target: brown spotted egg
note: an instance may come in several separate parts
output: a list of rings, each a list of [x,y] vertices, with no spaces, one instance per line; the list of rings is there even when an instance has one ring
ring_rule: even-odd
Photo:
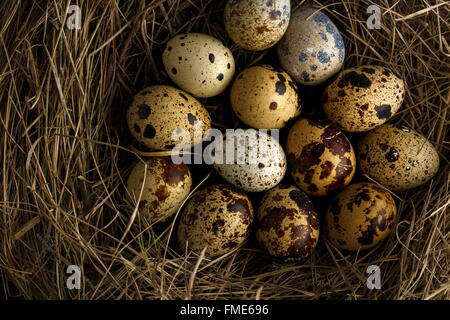
[[[336,197],[332,201],[325,215],[324,227],[324,231],[330,241],[338,248],[353,251],[368,249],[375,246],[386,238],[393,228],[397,210],[394,200],[388,191],[372,183],[361,182],[353,184],[347,187]]]
[[[306,118],[300,118],[291,128],[288,134],[286,147],[288,163],[291,173],[297,185],[303,190],[309,194],[317,196],[323,196],[341,189],[348,185],[352,179],[356,170],[356,162],[354,150],[350,142],[344,134],[332,125],[328,123],[317,122]]]
[[[294,80],[304,85],[316,85],[323,82],[338,72],[342,66],[345,55],[345,48],[343,39],[339,31],[332,21],[323,13],[314,8],[306,7],[300,7],[293,12],[290,21],[288,29],[277,46],[277,52],[281,66],[291,75]]]
[[[248,68],[241,72],[234,81],[231,90],[230,98],[232,108],[241,121],[251,127],[261,129],[278,129],[284,127],[286,123],[299,115],[301,110],[301,102],[299,98],[297,86],[286,72],[275,69],[268,65],[261,65]]]
[[[188,246],[188,250],[199,252],[206,247],[206,256],[216,256],[221,255],[241,246],[247,241],[253,221],[253,208],[251,202],[245,194],[232,186],[224,184],[220,184],[210,186],[195,193],[183,211],[178,226],[178,231],[177,235],[179,247],[183,250]]]
[[[141,142],[149,148],[157,150],[164,150],[171,149],[179,143],[183,142],[183,145],[192,146],[197,142],[201,142],[204,134],[207,130],[211,129],[211,119],[207,110],[194,98],[185,92],[170,86],[156,85],[145,88],[136,95],[127,113],[127,120],[130,131],[137,141]]]
[[[257,131],[253,129],[241,130],[226,134],[223,139],[218,139],[214,141],[212,145],[214,152],[214,167],[224,180],[243,190],[250,192],[259,192],[268,190],[274,187],[283,179],[287,168],[285,154],[282,147],[276,138],[261,131]]]
[[[306,194],[294,186],[281,184],[266,193],[263,198],[257,214],[258,227],[256,233],[256,237],[262,248],[268,251],[270,255],[285,259],[292,259],[301,260],[310,255],[317,243],[319,238],[319,220],[312,203]]]
[[[210,97],[215,96],[223,92],[231,81],[233,77],[235,68],[235,62],[231,51],[219,40],[209,35],[197,33],[190,33],[176,36],[168,41],[162,57],[164,66],[170,78],[182,89],[197,97]]]
[[[323,108],[328,119],[343,130],[349,132],[362,132],[370,130],[384,123],[392,117],[399,109],[403,101],[405,93],[404,82],[398,74],[387,68],[379,66],[360,66],[342,71],[334,81],[326,88],[323,98]]]
[[[148,158],[145,162],[138,162],[133,168],[129,176],[127,183],[127,189],[128,195],[133,205],[137,204],[138,208],[139,219],[144,227],[147,227],[153,223],[159,221],[163,221],[175,214],[190,192],[192,184],[192,178],[188,167],[184,164],[175,165],[170,158],[162,157]]]
[[[359,142],[357,152],[360,167],[360,171],[389,189],[395,191],[402,191],[416,187],[425,183],[431,179],[437,172],[439,167],[439,156],[432,143],[423,136],[415,131],[405,127],[396,127],[390,124],[385,124],[366,134]]]
[[[247,0],[228,0],[224,12],[224,23],[226,31],[235,43],[242,48],[249,50],[265,50],[277,43],[282,37],[288,27],[290,15],[290,0],[267,0],[263,1]]]

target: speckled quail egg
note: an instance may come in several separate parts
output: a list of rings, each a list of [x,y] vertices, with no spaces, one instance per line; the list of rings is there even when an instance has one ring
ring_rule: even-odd
[[[368,249],[373,247],[385,239],[393,228],[397,210],[394,200],[388,191],[377,185],[372,183],[360,182],[348,186],[336,197],[332,201],[325,215],[324,227],[324,231],[330,241],[338,248],[353,251]]]
[[[247,241],[253,221],[253,208],[252,204],[246,195],[241,191],[230,185],[222,184],[217,184],[205,188],[195,193],[183,211],[178,226],[178,232],[177,236],[179,247],[183,250],[188,246],[188,250],[199,252],[206,246],[206,256],[218,256],[229,252],[241,246]]]
[[[323,13],[314,8],[306,7],[300,7],[292,13],[288,29],[277,46],[278,57],[281,65],[292,77],[296,81],[305,85],[316,85],[322,83],[329,78],[338,72],[342,66],[345,55],[345,48],[343,39],[339,31],[332,21]]]
[[[396,191],[402,191],[416,187],[427,182],[437,173],[439,166],[439,156],[433,145],[425,137],[411,129],[404,127],[396,127],[390,124],[385,124],[364,135],[358,144],[357,153],[360,167],[360,171],[391,190]]]
[[[235,43],[241,47],[248,50],[265,50],[277,43],[282,37],[288,27],[290,15],[290,0],[267,0],[263,1],[247,0],[228,0],[224,12],[224,23],[226,31]]]
[[[348,185],[352,179],[356,170],[356,162],[354,149],[345,135],[339,130],[329,123],[319,122],[304,118],[300,118],[291,128],[288,135],[286,148],[289,168],[296,184],[303,190],[309,194],[317,196],[323,196],[341,189]]]
[[[403,101],[405,93],[404,82],[398,74],[387,68],[379,66],[360,66],[342,71],[334,81],[326,88],[323,98],[323,108],[328,119],[343,130],[349,132],[362,132],[370,130],[384,123],[392,117],[400,107]]]
[[[277,139],[266,133],[252,129],[244,130],[240,129],[232,133],[227,133],[222,139],[218,139],[213,142],[212,147],[214,154],[214,167],[223,179],[237,187],[250,192],[259,192],[269,190],[278,184],[284,177],[286,170],[286,158],[283,149]]]
[[[170,149],[180,142],[192,146],[202,141],[203,135],[207,130],[211,129],[211,119],[208,112],[195,98],[183,91],[169,86],[160,85],[156,85],[145,88],[136,95],[127,113],[127,121],[131,132],[134,137],[149,148],[157,150],[161,150]]]
[[[175,165],[169,157],[154,157],[137,163],[133,168],[129,176],[127,183],[127,187],[128,195],[132,203],[138,205],[138,212],[140,220],[143,226],[146,227],[157,221],[163,221],[175,214],[188,195],[192,185],[192,178],[189,168],[184,164]]]
[[[299,115],[301,110],[301,102],[298,93],[298,88],[287,73],[281,70],[275,69],[268,65],[261,65],[248,68],[241,72],[234,81],[231,90],[230,99],[232,107],[239,119],[251,127],[261,129],[278,129],[284,127],[288,121],[293,119]]]
[[[263,198],[257,214],[258,227],[256,233],[256,237],[261,246],[268,251],[270,255],[282,258],[301,260],[309,256],[317,244],[319,237],[319,220],[312,203],[306,194],[294,186],[290,186],[285,184],[281,184],[276,187],[265,194]]]
[[[231,81],[233,77],[235,69],[235,64],[233,56],[230,50],[223,45],[221,41],[209,35],[197,33],[189,33],[176,36],[169,40],[163,53],[163,64],[170,78],[182,89],[197,97],[210,97],[215,96],[223,92]]]

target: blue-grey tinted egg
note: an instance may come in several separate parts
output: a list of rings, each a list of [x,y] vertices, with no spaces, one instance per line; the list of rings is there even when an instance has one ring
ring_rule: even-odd
[[[301,7],[294,11],[291,17],[289,26],[283,38],[278,44],[277,50],[281,66],[299,83],[306,85],[316,85],[323,82],[338,72],[342,66],[345,55],[345,48],[343,39],[339,31],[332,21],[323,13],[314,8]]]

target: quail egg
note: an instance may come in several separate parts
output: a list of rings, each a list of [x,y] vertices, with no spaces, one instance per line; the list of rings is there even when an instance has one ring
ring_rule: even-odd
[[[257,217],[258,225],[256,233],[256,237],[261,246],[268,251],[270,255],[285,259],[292,259],[301,260],[309,256],[317,244],[319,237],[319,220],[312,203],[306,194],[294,186],[290,186],[285,184],[281,184],[276,187],[265,194],[258,209]]]
[[[300,7],[293,12],[290,20],[289,27],[277,46],[277,52],[281,66],[291,75],[294,80],[304,85],[317,85],[322,83],[337,73],[343,64],[345,53],[345,48],[343,39],[339,31],[333,22],[323,13],[314,8],[306,7]]]
[[[265,1],[243,0],[228,0],[224,13],[224,22],[225,28],[228,34],[237,45],[248,50],[265,50],[277,43],[284,34],[288,27],[290,15],[290,0],[269,0]]]
[[[350,142],[342,132],[329,123],[318,122],[305,118],[300,118],[291,128],[288,135],[286,147],[289,169],[293,177],[296,184],[303,190],[309,194],[317,196],[323,196],[341,189],[348,185],[352,179],[356,170],[356,162],[354,150]]]
[[[403,101],[405,93],[404,82],[398,74],[387,68],[379,66],[360,66],[342,71],[332,83],[326,88],[323,98],[323,108],[329,120],[343,130],[349,132],[362,132],[370,130],[384,123],[392,117],[399,109]]]
[[[396,127],[390,124],[385,124],[364,135],[358,144],[357,153],[360,166],[360,171],[389,189],[395,191],[402,191],[416,187],[425,183],[431,179],[437,173],[439,166],[439,156],[436,150],[430,141],[420,134],[413,130],[405,127]]]
[[[348,186],[332,201],[325,215],[324,231],[330,241],[338,248],[353,251],[368,249],[375,246],[386,238],[393,228],[397,211],[395,203],[391,195],[387,191],[373,183],[360,182]]]
[[[165,69],[172,81],[182,89],[197,97],[210,97],[215,96],[223,92],[231,81],[233,77],[235,68],[235,62],[231,51],[219,40],[209,35],[197,33],[189,33],[176,36],[170,40],[168,42],[162,56]]]
[[[130,131],[137,141],[142,143],[149,148],[157,150],[164,150],[171,149],[176,145],[181,142],[185,145],[192,146],[198,142],[201,142],[206,131],[211,129],[211,119],[208,112],[195,98],[183,91],[169,86],[160,85],[156,85],[145,88],[136,95],[127,113],[127,120]]]
[[[279,183],[284,177],[286,170],[286,158],[283,149],[277,139],[266,133],[252,129],[244,130],[243,129],[228,133],[221,139],[215,140],[212,145],[214,156],[214,167],[224,180],[243,190],[250,192],[259,192],[271,189]]]
[[[241,72],[234,81],[231,90],[230,98],[232,108],[241,121],[251,127],[261,129],[278,129],[284,127],[286,123],[299,115],[301,110],[301,102],[298,93],[298,88],[287,73],[281,70],[278,70],[268,65],[261,65],[248,68]]]
[[[138,206],[138,213],[143,226],[147,227],[153,223],[163,221],[175,214],[190,192],[192,184],[192,178],[189,168],[184,164],[175,165],[169,158],[163,157],[148,158],[145,162],[139,161],[133,168],[129,176],[127,183],[127,189],[130,200],[134,204],[140,199]]]
[[[241,191],[229,185],[223,184],[217,184],[205,188],[195,193],[189,201],[182,213],[178,226],[178,232],[177,237],[180,248],[185,249],[187,244],[188,250],[199,252],[206,246],[206,256],[216,256],[225,254],[236,248],[240,247],[247,241],[253,221],[253,208],[252,204],[246,195]]]

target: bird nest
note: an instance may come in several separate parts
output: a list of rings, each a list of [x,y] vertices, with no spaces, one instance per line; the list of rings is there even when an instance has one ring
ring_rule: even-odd
[[[126,200],[126,180],[135,159],[162,154],[137,148],[126,123],[126,111],[136,93],[150,84],[172,84],[162,65],[162,52],[168,39],[179,33],[198,32],[209,34],[223,41],[232,51],[238,72],[251,65],[264,63],[279,67],[275,48],[258,52],[246,51],[236,46],[227,35],[223,23],[225,1],[199,0],[108,1],[104,0],[76,1],[82,13],[80,30],[69,29],[65,23],[71,12],[64,1],[19,1],[3,1],[0,5],[1,17],[0,138],[1,179],[0,198],[0,269],[3,293],[7,298],[80,299],[450,299],[449,218],[449,79],[449,4],[443,1],[410,0],[377,2],[367,1],[291,1],[293,10],[302,5],[313,6],[330,17],[342,33],[346,49],[344,68],[366,64],[382,65],[397,71],[406,81],[406,95],[402,107],[390,121],[410,127],[427,137],[439,152],[441,165],[437,175],[429,182],[410,191],[393,193],[398,207],[398,220],[389,238],[372,250],[350,253],[338,250],[322,237],[312,255],[302,262],[282,261],[270,257],[260,249],[254,237],[242,248],[214,259],[179,250],[176,241],[176,219],[144,229],[133,216],[134,207]],[[228,90],[217,97],[199,100],[207,107],[216,128],[236,128],[243,126],[230,110]],[[325,88],[321,86],[300,88],[305,102],[302,115],[314,115],[321,112],[321,96]],[[206,165],[191,165],[194,191],[223,180]],[[366,285],[367,267],[377,265],[381,272],[381,289],[369,290]],[[77,265],[82,273],[80,290],[72,290],[67,287],[69,265]],[[367,8],[374,3],[381,9],[381,29],[369,29]],[[321,217],[329,199],[312,198]],[[256,207],[260,196],[250,195]],[[358,134],[349,134],[351,142],[358,138]],[[354,181],[365,179],[358,175]]]

